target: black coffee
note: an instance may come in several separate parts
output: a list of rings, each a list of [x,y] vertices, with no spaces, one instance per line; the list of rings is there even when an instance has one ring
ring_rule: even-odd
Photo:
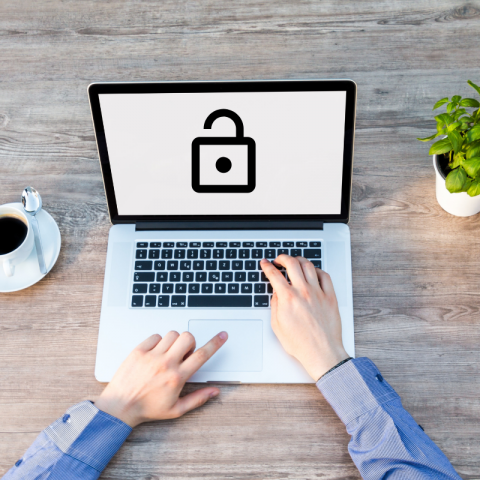
[[[26,237],[28,230],[27,225],[21,220],[13,216],[3,215],[5,216],[0,216],[0,255],[8,254],[18,248],[22,244]]]

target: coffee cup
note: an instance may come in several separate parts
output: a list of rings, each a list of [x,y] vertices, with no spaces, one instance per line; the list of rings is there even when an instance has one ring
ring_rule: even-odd
[[[3,264],[3,268],[6,276],[9,277],[13,276],[15,272],[15,266],[26,260],[32,251],[34,244],[34,237],[31,225],[28,217],[21,207],[9,205],[2,205],[0,208],[0,264]]]

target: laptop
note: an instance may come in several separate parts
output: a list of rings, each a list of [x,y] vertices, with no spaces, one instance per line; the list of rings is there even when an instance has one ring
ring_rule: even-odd
[[[270,81],[94,83],[87,87],[111,224],[109,235],[95,371],[96,380],[107,383],[133,348],[153,333],[164,335],[171,330],[192,332],[199,348],[223,329],[230,335],[225,345],[191,377],[190,382],[251,383],[313,383],[299,362],[285,352],[270,327],[272,288],[259,266],[261,258],[275,259],[281,253],[308,258],[332,276],[341,314],[344,344],[349,355],[354,356],[354,339],[350,232],[349,227],[356,96],[356,84],[350,80],[306,80],[298,81]]]

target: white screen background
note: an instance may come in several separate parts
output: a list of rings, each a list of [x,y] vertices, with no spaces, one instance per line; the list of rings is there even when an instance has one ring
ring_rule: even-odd
[[[264,92],[132,94],[103,94],[99,96],[114,187],[119,215],[309,215],[341,214],[341,200],[346,92]],[[220,118],[214,122],[211,130],[204,130],[203,125],[209,114],[220,108],[232,110],[243,119],[245,135],[256,141],[256,189],[250,193],[197,193],[191,187],[191,145],[194,138],[204,136],[235,136],[235,125],[229,118]]]

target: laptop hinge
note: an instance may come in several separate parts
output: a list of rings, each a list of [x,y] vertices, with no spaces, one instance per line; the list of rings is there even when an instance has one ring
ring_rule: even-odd
[[[323,222],[310,220],[306,221],[301,220],[295,221],[272,220],[268,221],[261,221],[162,221],[136,222],[136,231],[155,230],[265,230],[274,229],[279,230],[290,229],[296,229],[309,230],[307,229],[323,230]]]

